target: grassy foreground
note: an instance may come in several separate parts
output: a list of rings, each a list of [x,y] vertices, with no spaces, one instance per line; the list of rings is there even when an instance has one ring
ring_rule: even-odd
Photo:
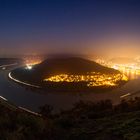
[[[80,102],[74,105],[73,109],[66,111],[62,111],[58,114],[51,114],[52,108],[47,105],[40,107],[40,112],[42,115],[42,117],[36,116],[26,112],[11,108],[6,105],[0,101],[0,139],[3,140],[139,140],[140,138],[140,98],[136,98],[128,101],[123,100],[119,105],[113,106],[110,100],[107,100],[96,103],[90,102]]]

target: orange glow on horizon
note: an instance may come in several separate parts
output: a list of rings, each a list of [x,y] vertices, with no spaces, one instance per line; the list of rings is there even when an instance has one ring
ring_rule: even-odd
[[[137,62],[136,60],[136,62],[123,64],[119,63],[114,63],[110,61],[105,61],[101,59],[97,59],[96,62],[104,66],[118,70],[122,73],[129,77],[131,78],[129,79],[136,79],[139,75],[140,77],[140,66]]]

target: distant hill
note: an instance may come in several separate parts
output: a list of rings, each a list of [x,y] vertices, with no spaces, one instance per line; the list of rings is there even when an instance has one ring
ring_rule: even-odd
[[[34,72],[38,73],[41,76],[46,76],[64,73],[67,74],[84,74],[88,72],[94,72],[109,73],[119,73],[119,71],[109,68],[103,66],[93,61],[92,61],[77,57],[71,57],[69,58],[59,58],[47,59],[40,64],[35,66],[34,68]]]
[[[113,70],[115,69],[105,67],[93,61],[92,61],[77,57],[71,57],[67,58],[55,58],[47,59],[41,63],[37,65],[33,66],[33,68],[29,70],[24,67],[13,70],[11,74],[17,79],[22,81],[36,85],[40,85],[42,87],[52,90],[63,90],[67,89],[68,91],[71,90],[78,90],[80,91],[87,90],[90,88],[87,86],[88,82],[88,81],[84,80],[86,81],[72,82],[54,82],[50,81],[44,82],[44,79],[49,78],[52,76],[63,74],[72,75],[86,75],[91,72],[97,72],[101,74],[119,74],[121,73],[117,70]],[[99,90],[101,88],[97,86],[96,88]],[[118,81],[119,82],[122,80]]]

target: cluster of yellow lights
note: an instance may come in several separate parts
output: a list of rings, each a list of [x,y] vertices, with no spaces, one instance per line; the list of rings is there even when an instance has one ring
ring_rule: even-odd
[[[131,74],[132,78],[131,76],[131,79],[135,79],[136,77],[140,75],[140,65],[137,64],[137,60],[136,63],[121,64],[117,64],[110,62],[107,61],[107,62],[101,59],[97,59],[96,62],[107,67],[108,67],[118,70],[124,74],[128,76]]]
[[[97,72],[98,73],[94,72],[90,72],[92,73],[88,73],[84,75],[75,75],[65,74],[61,74],[49,77],[49,78],[44,79],[44,81],[59,82],[86,82],[88,87],[99,86],[116,86],[118,81],[123,80],[127,81],[128,80],[126,76],[122,74],[104,74]]]
[[[35,65],[41,63],[43,61],[29,61],[31,62],[26,62],[26,64],[31,65]]]
[[[26,62],[26,69],[31,70],[33,66],[42,62],[41,60],[33,60],[31,61],[32,60]]]

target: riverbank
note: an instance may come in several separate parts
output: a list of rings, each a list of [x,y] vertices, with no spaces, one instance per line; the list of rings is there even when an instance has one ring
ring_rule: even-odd
[[[12,103],[7,100],[9,99],[7,99],[2,96],[0,96],[0,103],[5,106],[9,109],[13,111],[16,111],[28,113],[33,115],[40,116],[41,116],[41,114],[34,112],[26,108],[19,106],[17,106]]]
[[[13,77],[10,71],[8,74],[8,76],[9,78],[14,81],[18,83],[23,85],[28,86],[35,88],[42,88],[40,86],[31,84],[26,82],[24,82]]]
[[[78,82],[80,83],[74,82],[59,82],[61,83],[57,82],[42,82],[44,81],[38,82],[34,81],[34,83],[32,80],[28,80],[33,78],[30,77],[32,74],[30,76],[31,70],[28,76],[28,79],[25,73],[25,75],[23,74],[19,75],[19,73],[17,77],[16,72],[12,71],[8,73],[8,75],[9,79],[10,79],[15,82],[21,84],[21,85],[33,88],[42,89],[40,90],[48,91],[52,93],[58,92],[57,93],[61,92],[70,93],[70,92],[77,93],[77,94],[80,93],[86,93],[95,92],[97,93],[110,91],[112,90],[120,87],[127,83],[129,81],[119,81],[117,85],[113,86],[97,86],[89,87],[85,86],[86,84],[86,82]],[[25,71],[21,72],[24,73],[24,72]],[[23,77],[22,77],[23,75],[25,76]]]

